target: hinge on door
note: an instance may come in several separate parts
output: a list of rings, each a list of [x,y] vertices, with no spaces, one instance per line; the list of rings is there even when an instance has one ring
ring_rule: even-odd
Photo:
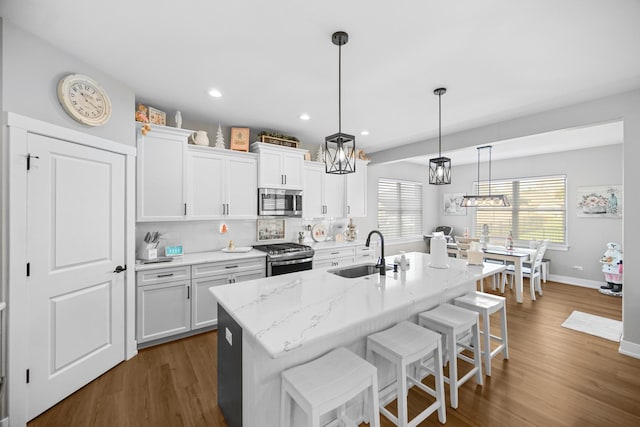
[[[26,265],[26,276],[29,277],[30,275],[30,265],[29,261]]]
[[[26,372],[26,383],[28,384],[30,381],[30,369],[27,369]]]
[[[34,156],[30,154],[27,154],[27,171],[30,170],[31,162],[31,158],[38,159],[39,159],[39,156]]]

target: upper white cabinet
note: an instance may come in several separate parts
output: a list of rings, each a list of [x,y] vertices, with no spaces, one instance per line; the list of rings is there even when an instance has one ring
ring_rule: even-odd
[[[258,180],[258,187],[265,188],[295,189],[300,191],[303,187],[304,154],[308,151],[293,148],[277,146],[277,145],[256,142],[251,145],[251,151],[258,153],[259,157]]]
[[[203,220],[208,219],[233,218],[240,219],[252,219],[257,217],[257,156],[245,153],[236,153],[225,150],[206,147],[189,146],[187,150],[187,219]]]
[[[367,166],[368,162],[362,161],[356,161],[356,173],[346,175],[346,210],[345,215],[349,217],[367,217]]]
[[[324,217],[344,217],[344,204],[345,186],[344,175],[326,174],[324,163],[318,162],[305,162],[304,170],[303,211],[303,216],[311,218]]]
[[[141,124],[136,122],[137,139],[137,221],[164,221],[181,220],[185,219],[186,200],[185,169],[187,138],[194,131],[154,125],[148,135],[142,135],[140,131]]]

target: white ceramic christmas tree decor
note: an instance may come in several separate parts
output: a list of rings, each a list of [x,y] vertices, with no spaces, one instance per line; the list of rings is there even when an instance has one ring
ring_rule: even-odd
[[[225,149],[225,145],[224,138],[222,133],[220,123],[216,134],[216,141],[215,148]]]
[[[321,144],[318,149],[316,155],[316,161],[320,162],[324,162],[324,148],[322,144]]]

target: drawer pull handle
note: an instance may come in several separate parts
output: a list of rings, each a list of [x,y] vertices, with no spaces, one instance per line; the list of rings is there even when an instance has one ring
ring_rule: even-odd
[[[157,277],[159,278],[166,277],[170,277],[174,275],[174,273],[170,273],[166,274],[158,274]]]
[[[332,252],[331,255],[336,255],[340,253],[341,252]]]
[[[232,265],[228,266],[225,266],[226,269],[236,268],[239,266],[237,265]]]

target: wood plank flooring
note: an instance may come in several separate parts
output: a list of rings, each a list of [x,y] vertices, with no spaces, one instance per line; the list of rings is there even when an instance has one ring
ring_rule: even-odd
[[[515,304],[515,291],[507,291],[510,359],[505,361],[499,356],[493,360],[492,377],[485,377],[485,384],[479,387],[473,379],[461,387],[459,408],[455,410],[447,404],[447,426],[640,426],[640,360],[618,354],[618,343],[560,327],[573,309],[614,319],[621,320],[621,299],[602,295],[595,290],[549,282],[544,285],[544,295],[534,302],[529,301],[527,284],[525,280],[524,304]],[[217,332],[211,332],[142,350],[132,360],[122,363],[29,423],[28,427],[59,426],[227,426],[216,402],[216,356]],[[411,389],[409,396],[410,411],[415,412],[426,406],[425,395]],[[434,413],[421,426],[440,425]],[[382,426],[392,426],[389,421],[382,417]],[[491,325],[499,330],[498,317]]]

